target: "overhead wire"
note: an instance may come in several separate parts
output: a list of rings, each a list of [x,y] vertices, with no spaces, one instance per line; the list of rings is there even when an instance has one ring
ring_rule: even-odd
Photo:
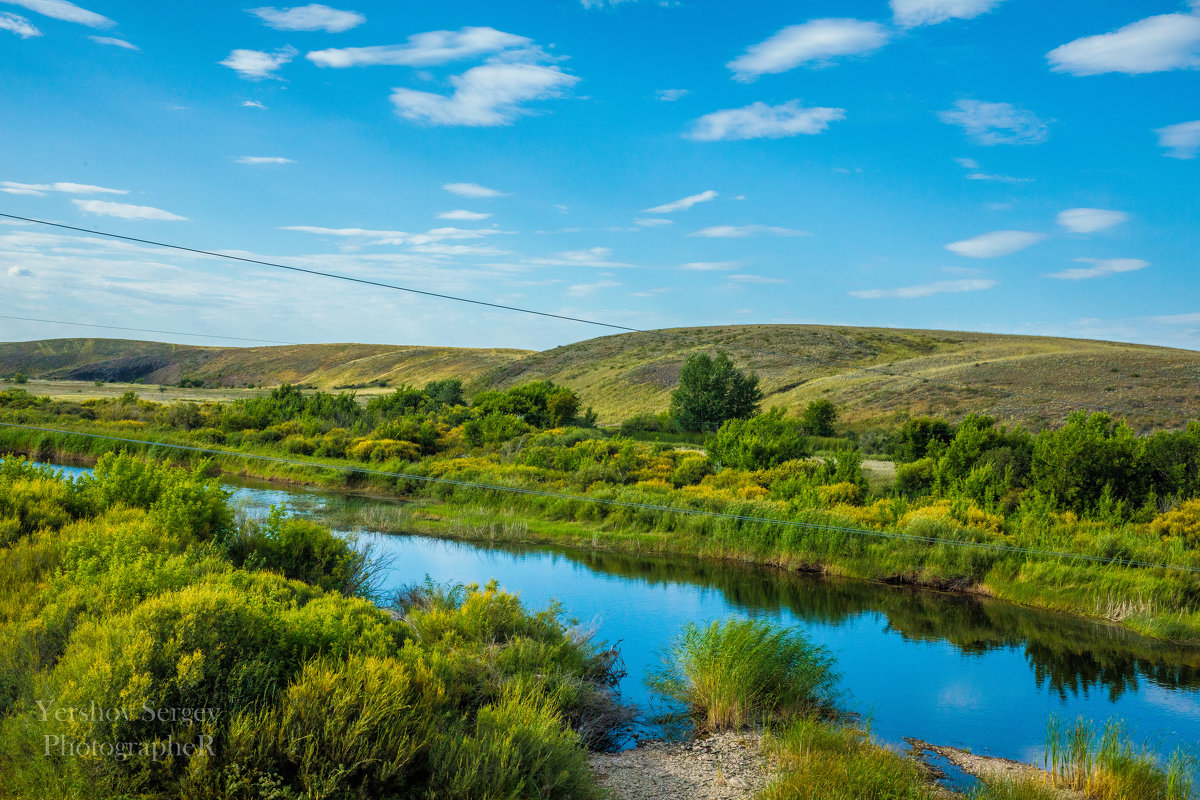
[[[7,315],[0,315],[0,319],[43,323],[103,329],[128,331],[203,338],[210,338],[235,341],[256,342],[279,345],[297,345],[301,343],[276,340],[254,338],[191,332],[172,331],[100,324],[96,323],[87,323]]]

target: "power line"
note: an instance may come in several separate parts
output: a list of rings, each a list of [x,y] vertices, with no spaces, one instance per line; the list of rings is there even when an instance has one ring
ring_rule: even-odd
[[[4,422],[0,422],[0,427],[11,428],[162,448],[306,467],[315,467],[350,473],[371,475],[462,487],[619,507],[746,522],[761,523],[826,532],[840,533],[932,544],[964,547],[988,551],[1063,559],[1075,559],[1109,565],[1168,569],[1200,574],[1200,568],[1165,562],[1159,563],[1136,560],[1117,560],[1095,555],[1036,549],[995,543],[979,542],[906,534],[893,531],[875,531],[851,527],[772,518],[595,497],[414,474],[246,453],[89,433]]]
[[[432,297],[522,313],[604,327],[628,333],[638,333],[687,340],[706,346],[713,346],[697,336],[665,330],[647,330],[600,321],[575,317],[417,289],[315,270],[118,234],[0,212],[0,217],[67,230],[212,257],[247,263]],[[1005,388],[971,384],[902,372],[881,367],[849,365],[837,360],[800,352],[785,353],[724,343],[719,346],[762,355],[770,355],[788,359],[799,358],[810,362],[907,379],[964,390],[991,392],[1005,397],[1020,398],[1041,404],[1051,404],[1085,410],[1097,410],[1115,413],[1134,413],[1173,422],[1180,416],[1153,410],[1140,409],[1123,411],[1120,407],[1102,404],[1091,404],[1067,399],[1055,398]]]
[[[141,244],[290,271],[426,296],[557,319],[581,323],[630,332],[642,332],[635,328],[604,322],[512,306],[407,287],[344,275],[189,247],[52,222],[44,220],[19,216],[0,212],[0,217]]]
[[[170,335],[220,339],[235,341],[256,342],[281,345],[296,345],[300,343],[274,340],[199,333],[161,330],[76,322],[5,315],[0,315],[0,319],[47,323],[83,327],[151,333]]]

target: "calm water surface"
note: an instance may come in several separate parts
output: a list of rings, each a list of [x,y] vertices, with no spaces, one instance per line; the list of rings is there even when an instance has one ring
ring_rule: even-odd
[[[647,670],[658,664],[662,648],[684,623],[738,616],[764,618],[797,628],[835,653],[848,694],[842,705],[869,718],[872,733],[882,741],[899,744],[908,737],[1041,764],[1046,719],[1052,714],[1103,721],[1116,715],[1126,719],[1137,737],[1164,751],[1200,743],[1200,651],[1145,639],[1105,625],[976,598],[682,560],[542,548],[472,545],[417,536],[364,533],[362,537],[393,559],[384,582],[388,590],[429,577],[438,582],[484,583],[493,578],[535,610],[557,600],[567,615],[597,628],[599,638],[619,643],[629,674],[620,687],[626,699],[646,707],[652,701],[642,683]],[[383,502],[249,485],[229,487],[247,514],[263,514],[273,504],[283,504],[296,513],[321,519],[347,503]]]

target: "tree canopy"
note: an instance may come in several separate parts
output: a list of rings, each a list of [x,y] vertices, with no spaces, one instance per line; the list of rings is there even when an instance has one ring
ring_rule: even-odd
[[[671,396],[670,413],[685,431],[698,432],[715,432],[725,421],[732,419],[746,419],[757,414],[763,396],[758,386],[758,376],[745,374],[736,369],[727,354],[720,352],[714,357],[701,352],[688,355],[681,372],[679,386]]]

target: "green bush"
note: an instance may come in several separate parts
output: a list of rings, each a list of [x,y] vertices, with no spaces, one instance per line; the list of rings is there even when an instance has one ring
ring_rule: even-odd
[[[710,457],[722,467],[746,470],[768,469],[784,462],[804,457],[807,453],[806,443],[794,421],[784,419],[783,410],[778,408],[750,419],[733,419],[725,421],[709,441],[707,447]]]
[[[811,644],[801,631],[783,628],[764,621],[731,619],[723,622],[715,621],[702,628],[689,622],[667,648],[664,665],[652,673],[647,683],[655,691],[682,705],[702,729],[713,731],[782,720],[831,707],[838,696],[838,678],[832,658],[824,648]]]

